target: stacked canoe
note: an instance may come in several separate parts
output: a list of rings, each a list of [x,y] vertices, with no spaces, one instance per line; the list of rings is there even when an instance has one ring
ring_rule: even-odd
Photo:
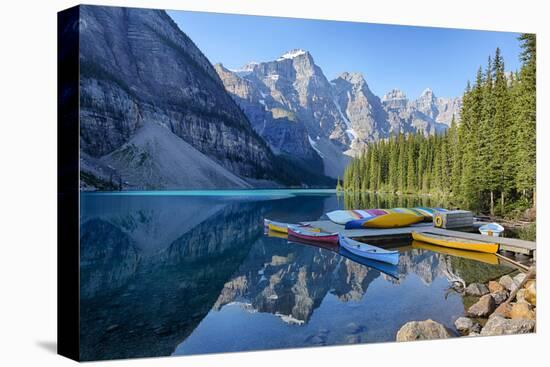
[[[445,209],[439,208],[414,207],[414,208],[373,209],[357,210],[338,210],[330,212],[326,214],[329,219],[335,223],[345,225],[345,229],[378,228],[392,228],[409,226],[420,222],[433,220],[434,210],[441,211],[445,211]]]

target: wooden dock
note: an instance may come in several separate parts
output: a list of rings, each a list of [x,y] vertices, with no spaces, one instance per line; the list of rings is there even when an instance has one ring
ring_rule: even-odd
[[[337,232],[351,238],[359,239],[365,241],[390,241],[398,239],[412,239],[412,231],[417,232],[429,233],[451,237],[473,240],[490,243],[498,243],[501,251],[509,251],[535,257],[536,252],[536,243],[534,242],[517,239],[501,237],[491,237],[482,235],[478,233],[473,233],[439,228],[435,228],[432,223],[420,223],[406,227],[383,229],[376,229],[372,228],[346,230],[344,226],[340,225],[328,220],[319,220],[321,221],[305,222],[326,232]]]

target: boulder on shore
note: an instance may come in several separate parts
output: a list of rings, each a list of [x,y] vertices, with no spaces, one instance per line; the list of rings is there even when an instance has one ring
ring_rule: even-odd
[[[481,330],[481,326],[480,324],[475,322],[471,319],[467,317],[459,317],[455,322],[454,324],[456,328],[461,334],[466,335],[474,333],[479,333]]]
[[[473,320],[467,317],[459,317],[454,323],[455,326],[458,331],[465,334],[470,332],[474,324]]]
[[[501,285],[501,284],[496,281],[489,281],[488,286],[490,293],[494,293],[507,290]]]
[[[518,302],[513,305],[510,312],[510,318],[513,319],[522,319],[535,320],[535,313],[532,309],[532,307],[529,303],[525,302]]]
[[[401,327],[396,336],[396,341],[408,341],[421,340],[440,339],[452,337],[447,330],[443,325],[430,319],[423,321],[412,321],[408,322]]]
[[[507,290],[511,292],[515,290],[517,288],[518,284],[508,275],[503,275],[499,280],[499,284],[500,284]]]
[[[510,318],[510,314],[512,307],[509,303],[503,303],[498,306],[490,317],[497,316],[501,316],[506,318]]]
[[[470,283],[472,284],[468,285],[465,291],[467,295],[476,296],[480,297],[489,293],[489,289],[484,284],[478,283]]]
[[[481,331],[480,336],[486,336],[505,335],[516,334],[529,333],[533,331],[535,326],[535,320],[517,319],[507,319],[500,315],[492,315],[487,322]]]
[[[534,280],[530,280],[526,282],[524,296],[526,301],[533,305],[536,305],[536,281]]]
[[[467,312],[468,316],[475,317],[486,317],[490,315],[494,311],[496,306],[495,301],[491,295],[488,294],[481,297],[478,302],[477,302],[470,307]]]
[[[513,281],[519,286],[524,279],[525,279],[526,275],[525,273],[519,273],[513,277]]]
[[[491,294],[494,300],[496,305],[499,305],[506,301],[508,297],[508,292],[504,290],[502,290]]]
[[[516,294],[516,298],[515,296],[517,302],[528,302],[525,299],[525,289],[521,288],[523,289],[519,289]]]

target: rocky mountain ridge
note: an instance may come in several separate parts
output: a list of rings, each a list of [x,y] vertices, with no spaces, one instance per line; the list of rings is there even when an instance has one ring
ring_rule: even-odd
[[[236,101],[250,120],[255,129],[272,148],[284,146],[288,154],[302,156],[308,149],[303,146],[305,135],[311,147],[323,161],[326,174],[333,177],[340,175],[349,158],[362,151],[368,142],[384,139],[399,133],[415,133],[419,131],[424,134],[441,133],[449,126],[453,117],[459,119],[461,98],[438,98],[427,88],[417,100],[409,100],[403,92],[395,89],[380,98],[371,91],[362,73],[345,72],[330,82],[307,50],[297,49],[286,52],[275,60],[263,62],[251,62],[236,70],[229,70],[221,64],[216,64],[216,69],[226,89]],[[269,115],[288,118],[298,126],[300,133],[284,135],[280,131],[288,128],[282,126],[266,128],[270,123]]]

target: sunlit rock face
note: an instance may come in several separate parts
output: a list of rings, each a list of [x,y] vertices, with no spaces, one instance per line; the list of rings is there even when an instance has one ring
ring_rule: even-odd
[[[229,70],[218,64],[216,69],[226,88],[241,107],[258,133],[266,140],[275,151],[299,158],[309,164],[313,164],[316,169],[320,168],[327,176],[336,177],[341,174],[349,159],[344,154],[353,140],[347,132],[349,122],[336,103],[331,85],[309,52],[302,50],[292,50],[273,61],[249,63],[238,70]]]
[[[460,119],[461,103],[461,98],[458,97],[450,98],[437,97],[431,89],[427,88],[422,93],[420,97],[413,102],[416,109],[430,119],[437,123],[447,125],[445,126],[450,127],[453,117],[457,123]]]
[[[256,132],[268,143],[274,153],[286,156],[307,168],[313,173],[318,172],[323,172],[323,166],[322,159],[311,144],[305,124],[296,118],[296,114],[274,98],[267,86],[245,76],[241,78],[242,72],[236,72],[226,69],[222,64],[216,64],[215,68],[225,87],[247,116]],[[254,66],[247,66],[251,73],[254,68]]]
[[[331,86],[320,67],[316,65],[312,55],[308,52],[303,50],[294,50],[285,54],[276,60],[257,64],[246,78],[257,81],[268,88],[272,97],[279,103],[295,113],[297,118],[305,124],[311,137],[322,136],[343,144],[349,143],[349,139],[344,133],[346,125],[343,117],[338,111],[333,101]]]
[[[345,72],[331,82],[333,86],[335,96],[335,100],[339,109],[346,117],[348,124],[347,132],[351,141],[350,149],[355,153],[361,152],[364,147],[366,142],[375,141],[387,137],[390,131],[390,127],[387,114],[380,100],[380,98],[373,94],[361,73],[351,73]]]
[[[227,90],[241,107],[259,133],[275,151],[284,150],[297,156],[302,156],[312,148],[323,161],[325,174],[335,177],[340,174],[347,161],[341,157],[354,156],[363,151],[367,143],[387,138],[398,133],[414,133],[431,134],[443,132],[450,124],[454,115],[458,122],[461,103],[459,98],[437,98],[430,89],[426,89],[417,100],[409,100],[402,90],[395,89],[380,98],[371,91],[363,74],[355,72],[345,72],[329,82],[309,51],[298,49],[289,51],[273,61],[248,63],[240,69],[230,70],[219,64],[216,69]],[[288,119],[294,123],[292,129],[285,123]]]
[[[424,90],[418,99],[410,101],[404,93],[397,88],[385,94],[382,100],[384,106],[387,112],[391,127],[390,129],[392,134],[403,133],[421,133],[426,135],[444,132],[451,124],[453,116],[458,123],[460,118],[461,98],[446,98],[436,97],[434,93],[429,89]]]

